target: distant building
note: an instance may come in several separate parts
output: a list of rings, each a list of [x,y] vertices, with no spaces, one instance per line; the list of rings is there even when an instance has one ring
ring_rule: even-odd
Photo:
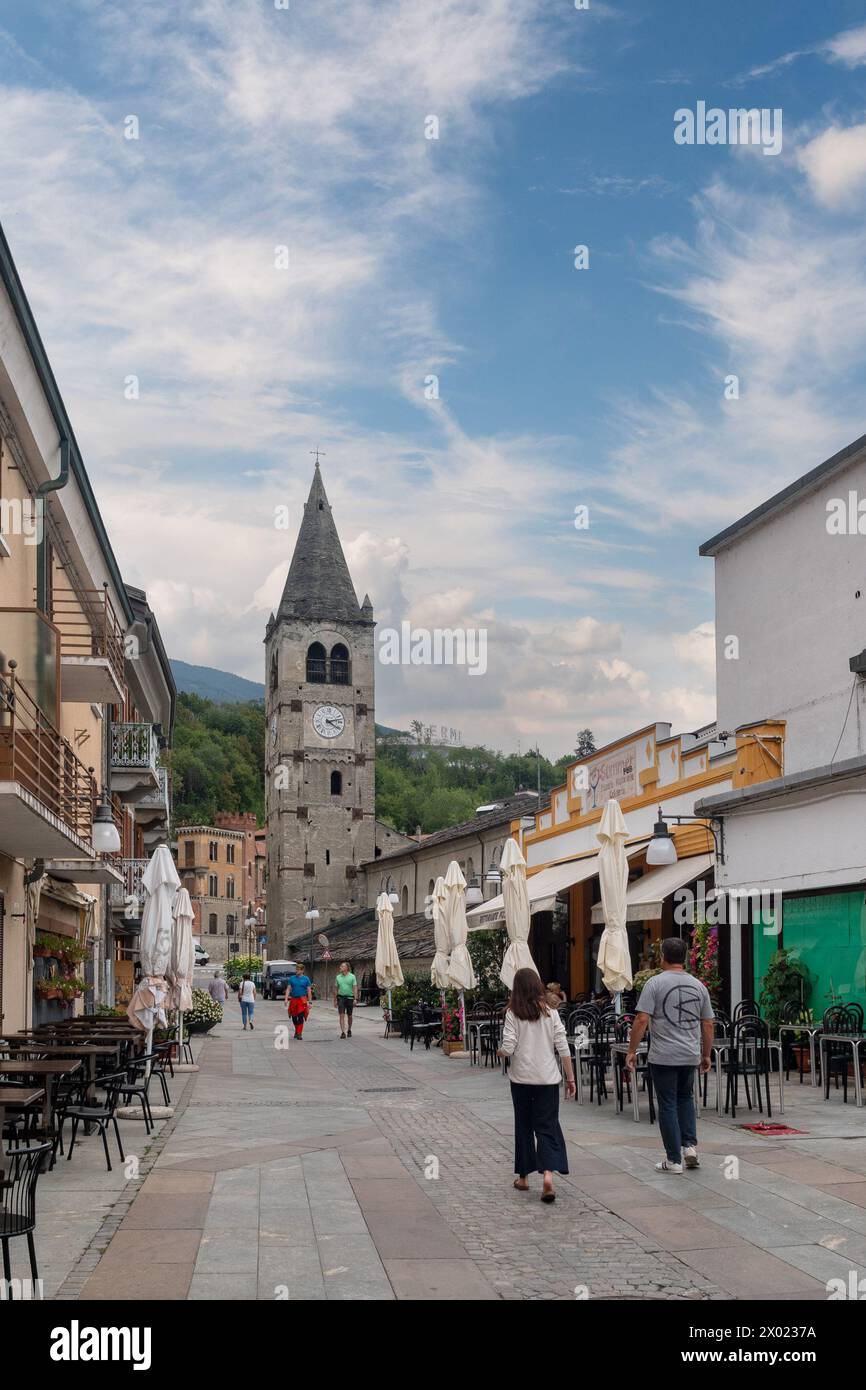
[[[247,953],[247,930],[245,926],[247,903],[244,890],[251,876],[247,871],[248,863],[255,864],[255,817],[250,814],[251,826],[245,823],[237,829],[222,823],[212,826],[201,825],[179,826],[176,832],[177,865],[182,885],[187,888],[192,902],[194,918],[193,930],[214,962],[225,962],[233,952]],[[218,812],[217,821],[247,821],[247,817]]]

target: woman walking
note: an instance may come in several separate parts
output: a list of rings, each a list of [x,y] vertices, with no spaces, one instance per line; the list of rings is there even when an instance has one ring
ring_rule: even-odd
[[[528,1174],[535,1170],[543,1175],[542,1202],[554,1202],[553,1173],[568,1174],[567,1150],[558,1117],[560,1073],[555,1054],[561,1058],[566,1080],[566,1094],[570,1097],[575,1094],[574,1074],[565,1030],[558,1013],[547,1004],[545,986],[534,970],[525,967],[515,973],[509,1005],[505,1018],[499,1056],[510,1058],[509,1076],[515,1117],[515,1189],[528,1191]]]
[[[238,993],[244,1031],[249,1023],[249,1029],[254,1030],[253,1018],[256,994],[255,986],[249,974],[244,974]]]

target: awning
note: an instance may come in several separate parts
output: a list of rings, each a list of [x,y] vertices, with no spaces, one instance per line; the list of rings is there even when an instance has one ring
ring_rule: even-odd
[[[680,860],[674,864],[652,869],[629,885],[626,897],[627,909],[627,921],[647,921],[661,918],[664,901],[676,891],[713,869],[715,861],[713,854],[704,854]],[[604,924],[602,904],[598,903],[593,907],[591,919],[594,924]]]
[[[552,910],[558,894],[598,875],[598,853],[589,855],[553,865],[527,878],[531,914]],[[470,932],[505,925],[504,898],[500,895],[466,913]],[[646,838],[639,843],[626,847],[629,858],[646,851]]]

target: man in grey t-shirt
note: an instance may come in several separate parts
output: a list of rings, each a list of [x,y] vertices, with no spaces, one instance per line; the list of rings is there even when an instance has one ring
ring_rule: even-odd
[[[709,993],[703,983],[684,970],[687,943],[679,938],[668,938],[662,944],[662,973],[648,980],[638,999],[636,1016],[630,1034],[626,1066],[634,1070],[637,1049],[646,1031],[650,1027],[649,1063],[657,1102],[660,1129],[667,1157],[655,1165],[658,1171],[683,1173],[683,1160],[688,1168],[698,1168],[694,1082],[694,1070],[709,1071],[714,1016]]]

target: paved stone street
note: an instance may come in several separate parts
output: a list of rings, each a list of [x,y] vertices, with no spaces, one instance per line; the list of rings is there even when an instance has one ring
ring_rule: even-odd
[[[124,1122],[124,1143],[140,1160],[139,1176],[106,1175],[96,1139],[40,1182],[38,1244],[46,1297],[97,1299],[575,1299],[826,1299],[828,1278],[866,1277],[866,1112],[823,1102],[809,1085],[788,1084],[786,1121],[809,1134],[782,1140],[753,1136],[708,1111],[702,1116],[702,1169],[675,1179],[655,1174],[659,1135],[646,1121],[614,1113],[612,1105],[562,1105],[571,1169],[553,1206],[512,1189],[510,1089],[498,1072],[383,1037],[379,1011],[358,1011],[353,1040],[340,1041],[335,1012],[317,1003],[303,1043],[276,1046],[286,1014],[280,1004],[257,1004],[255,1031],[243,1033],[233,999],[222,1026],[196,1045],[202,1070],[174,1082],[175,1113],[145,1145],[140,1124]],[[13,1272],[26,1273],[19,1250]]]

